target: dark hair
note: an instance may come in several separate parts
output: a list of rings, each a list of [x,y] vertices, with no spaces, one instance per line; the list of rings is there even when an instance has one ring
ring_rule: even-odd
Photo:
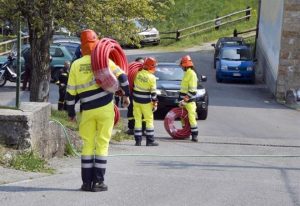
[[[142,57],[138,57],[134,60],[137,62],[142,61],[140,60],[144,60],[144,58]]]

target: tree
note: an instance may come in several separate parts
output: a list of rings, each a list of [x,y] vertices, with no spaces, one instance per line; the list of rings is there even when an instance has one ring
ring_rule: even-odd
[[[169,4],[173,2],[173,0],[92,0],[17,0],[13,1],[9,0],[0,0],[0,18],[4,18],[8,16],[17,21],[21,19],[28,27],[29,33],[29,39],[31,50],[32,63],[30,97],[30,101],[43,102],[48,101],[50,84],[50,70],[49,66],[50,58],[49,50],[55,27],[66,27],[73,32],[78,32],[84,28],[92,28],[103,36],[116,36],[121,39],[131,40],[135,33],[134,29],[131,25],[129,19],[142,18],[152,21],[163,16],[162,13],[156,12],[162,9],[167,9]]]

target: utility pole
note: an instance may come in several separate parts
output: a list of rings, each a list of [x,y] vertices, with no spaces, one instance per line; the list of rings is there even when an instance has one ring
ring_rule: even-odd
[[[17,72],[16,89],[16,108],[19,109],[20,105],[20,91],[21,69],[21,20],[19,17],[17,25],[18,23],[17,30],[18,28],[17,35]]]

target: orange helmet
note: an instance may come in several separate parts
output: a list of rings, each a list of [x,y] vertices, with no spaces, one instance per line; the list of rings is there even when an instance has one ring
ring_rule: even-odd
[[[157,62],[155,58],[151,57],[146,57],[148,58],[145,58],[143,66],[143,68],[147,69],[149,72],[154,73],[156,70]]]
[[[85,55],[89,55],[93,52],[92,51],[96,45],[97,41],[98,43],[98,38],[96,33],[95,32],[95,31],[88,29],[87,29],[81,32],[81,51],[83,56]]]
[[[191,58],[189,55],[185,55],[187,56],[182,57],[180,64],[181,66],[185,68],[192,67],[194,66]]]

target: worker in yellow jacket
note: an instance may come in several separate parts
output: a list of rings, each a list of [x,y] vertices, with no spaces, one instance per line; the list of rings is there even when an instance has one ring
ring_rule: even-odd
[[[181,82],[181,85],[179,97],[179,106],[183,107],[188,111],[188,115],[189,121],[191,128],[191,133],[192,137],[191,140],[195,142],[198,142],[198,130],[196,118],[197,118],[196,109],[196,105],[195,101],[197,92],[197,87],[198,81],[197,76],[195,72],[193,63],[191,58],[189,55],[185,55],[187,56],[182,57],[180,64],[184,72],[184,74],[183,78]]]
[[[133,97],[133,113],[135,122],[134,135],[136,143],[134,144],[137,146],[141,146],[142,138],[142,117],[146,124],[146,146],[156,146],[160,145],[154,140],[154,126],[153,122],[154,118],[152,113],[157,110],[157,106],[156,83],[156,77],[152,74],[155,72],[157,63],[156,59],[152,57],[149,57],[144,59],[143,69],[138,72],[134,80]]]
[[[101,191],[105,191],[109,188],[104,183],[109,143],[111,136],[114,123],[114,114],[113,93],[110,92],[103,89],[96,83],[91,64],[91,53],[99,39],[93,30],[85,30],[81,32],[81,45],[82,57],[73,62],[70,70],[67,88],[67,101],[68,115],[71,121],[76,121],[75,104],[75,98],[77,94],[80,98],[81,107],[82,111],[79,128],[79,133],[83,141],[83,146],[81,154],[81,174],[83,183],[81,187],[82,191],[91,191],[96,192]],[[116,76],[125,95],[124,100],[124,106],[128,106],[130,102],[129,97],[129,86],[127,77],[123,72],[113,61],[109,60],[109,67]]]

